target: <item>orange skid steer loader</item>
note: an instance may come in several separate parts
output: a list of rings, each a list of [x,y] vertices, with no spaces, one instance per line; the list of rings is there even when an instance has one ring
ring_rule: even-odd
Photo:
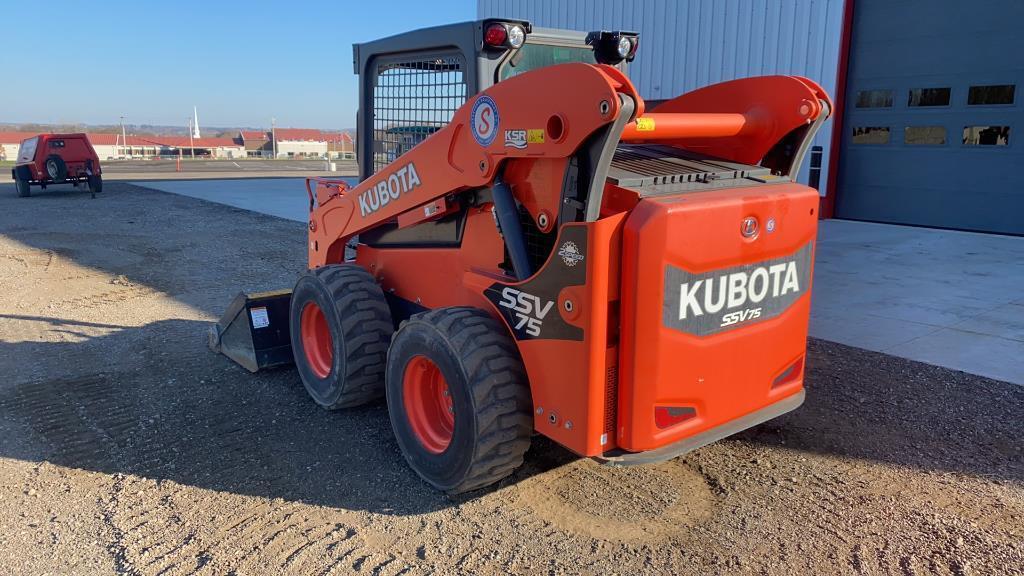
[[[351,187],[339,180],[309,180],[308,270],[289,292],[240,296],[212,334],[212,345],[252,369],[292,360],[310,396],[325,408],[346,408],[385,397],[397,442],[412,468],[434,487],[455,494],[504,479],[521,463],[535,431],[580,455],[624,466],[672,458],[797,408],[804,399],[803,380],[819,193],[794,181],[809,143],[832,108],[822,88],[806,78],[777,76],[735,80],[697,90],[648,108],[625,73],[638,47],[637,34],[536,29],[525,21],[485,20],[422,30],[353,47],[362,100],[357,132],[361,182]]]

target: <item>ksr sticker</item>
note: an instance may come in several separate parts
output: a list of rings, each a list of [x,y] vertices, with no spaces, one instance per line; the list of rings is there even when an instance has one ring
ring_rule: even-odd
[[[508,129],[504,131],[504,145],[511,148],[524,149],[530,144],[543,144],[545,140],[543,129],[531,129],[527,130],[521,129]]]
[[[471,132],[478,143],[482,146],[489,146],[495,138],[498,132],[498,127],[500,120],[497,106],[493,99],[486,95],[482,95],[475,102],[471,112]]]
[[[636,119],[636,131],[655,131],[655,119],[648,117],[640,117]]]

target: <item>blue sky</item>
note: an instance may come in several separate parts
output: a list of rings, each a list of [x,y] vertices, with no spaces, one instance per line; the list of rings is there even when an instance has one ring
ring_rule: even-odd
[[[198,106],[200,126],[268,126],[274,116],[278,126],[336,128],[354,127],[357,102],[356,77],[353,73],[351,45],[425,26],[475,19],[475,0],[298,1],[288,2],[251,1],[95,2],[51,0],[42,4],[29,1],[4,2],[0,63],[4,87],[0,92],[0,122],[26,122],[116,124],[123,113],[127,123],[184,125],[193,105]]]

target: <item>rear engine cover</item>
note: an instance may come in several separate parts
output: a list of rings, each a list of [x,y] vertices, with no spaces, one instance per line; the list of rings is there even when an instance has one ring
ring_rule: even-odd
[[[817,227],[818,192],[800,184],[784,183],[642,199],[627,220],[623,232],[622,275],[622,326],[620,348],[619,447],[629,451],[652,450],[717,428],[801,392],[809,312],[814,243]]]

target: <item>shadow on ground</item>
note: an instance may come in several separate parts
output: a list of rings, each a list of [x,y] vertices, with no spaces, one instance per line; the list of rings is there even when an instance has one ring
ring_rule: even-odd
[[[57,358],[79,368],[56,379],[35,379],[0,389],[0,418],[12,427],[0,441],[0,456],[115,474],[130,474],[221,491],[389,514],[418,514],[452,506],[491,490],[450,499],[428,487],[408,468],[394,441],[384,400],[358,409],[324,411],[309,399],[292,367],[252,374],[204,348],[207,322],[167,320],[136,328],[23,316],[19,320],[44,323],[51,332],[82,338],[84,328],[111,329],[109,334],[73,343],[25,342],[3,344],[6,358],[12,362],[30,362],[34,358]],[[538,437],[527,465],[503,486],[572,461],[572,455]],[[96,371],[96,359],[109,352],[117,356],[134,349],[142,360],[125,371],[119,362],[112,362],[107,370]]]
[[[806,403],[797,411],[741,434],[738,438],[796,450],[890,463],[926,471],[955,472],[986,478],[1024,482],[1024,387],[826,341],[810,340]]]

